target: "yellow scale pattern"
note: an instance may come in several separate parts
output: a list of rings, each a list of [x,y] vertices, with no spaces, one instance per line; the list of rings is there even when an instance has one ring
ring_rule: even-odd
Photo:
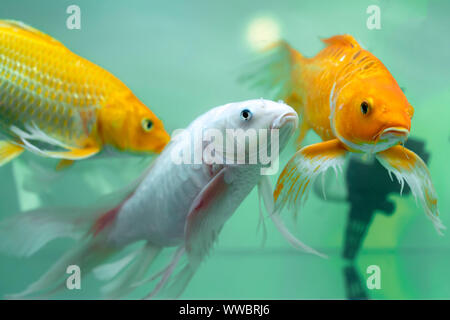
[[[107,93],[124,86],[116,78],[106,71],[73,53],[57,41],[50,38],[46,39],[27,31],[0,27],[0,131],[8,136],[17,139],[10,129],[11,124],[23,130],[27,124],[36,126],[46,134],[70,146],[77,147],[89,136],[96,123],[96,109],[101,107],[107,99]]]

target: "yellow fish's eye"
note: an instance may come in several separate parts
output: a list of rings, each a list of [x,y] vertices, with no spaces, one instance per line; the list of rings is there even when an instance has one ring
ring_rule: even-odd
[[[143,119],[142,122],[142,126],[143,130],[147,132],[151,130],[153,126],[153,122],[149,119]]]
[[[368,102],[364,101],[361,104],[361,111],[365,116],[369,111],[369,106]]]

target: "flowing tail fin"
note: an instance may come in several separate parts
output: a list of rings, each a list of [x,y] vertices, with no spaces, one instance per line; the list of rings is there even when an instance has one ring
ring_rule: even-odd
[[[263,52],[259,58],[249,66],[247,71],[241,75],[238,80],[248,84],[250,88],[259,88],[266,98],[274,100],[282,100],[295,109],[301,118],[303,114],[303,103],[300,91],[301,78],[301,70],[303,66],[305,58],[285,41],[280,41],[271,45]],[[308,124],[302,119],[300,126],[300,132],[297,141],[299,145],[310,128]]]
[[[132,194],[141,181],[152,168],[152,163],[139,178],[123,188],[100,198],[94,208],[53,208],[33,210],[12,216],[0,222],[0,252],[23,257],[31,256],[51,241],[60,238],[71,238],[77,240],[77,244],[62,257],[39,279],[22,292],[18,294],[10,295],[9,298],[22,298],[31,296],[52,294],[64,287],[67,276],[67,267],[71,265],[77,265],[84,275],[93,270],[96,276],[102,280],[114,280],[103,287],[102,291],[108,298],[116,298],[121,297],[135,289],[162,248],[148,243],[131,254],[113,263],[107,263],[107,259],[121,251],[123,247],[110,245],[107,240],[108,233],[122,206]]]
[[[118,211],[126,200],[131,196],[148,171],[152,168],[152,164],[146,171],[131,183],[120,189],[109,194],[101,196],[94,206],[74,208],[67,207],[51,208],[40,208],[17,214],[0,221],[0,252],[21,257],[27,257],[32,255],[51,241],[60,238],[70,238],[78,240],[84,236],[90,231],[99,232],[99,227],[104,227],[106,222],[111,222],[109,218],[114,218]]]
[[[83,241],[58,260],[47,272],[36,281],[30,285],[23,291],[17,294],[8,295],[7,298],[12,299],[22,299],[33,296],[38,297],[49,296],[64,288],[68,275],[66,272],[68,267],[74,265],[78,266],[83,274],[88,272],[96,265],[108,257],[113,253],[113,249],[103,246],[102,241],[97,238],[96,238]]]
[[[115,217],[121,204],[111,209],[44,209],[34,210],[13,216],[0,222],[0,251],[10,254],[26,257],[30,256],[38,251],[51,241],[60,238],[72,238],[78,240],[77,244],[58,260],[43,276],[20,293],[7,296],[13,299],[39,295],[49,295],[63,288],[68,276],[66,272],[69,266],[76,265],[85,274],[122,248],[110,247],[106,241],[106,230]]]
[[[95,275],[100,279],[105,280],[112,280],[102,287],[101,291],[105,298],[110,299],[115,299],[123,297],[130,293],[140,285],[148,270],[159,254],[162,249],[147,242],[144,246],[131,253],[131,254],[116,262],[102,265],[93,270]]]
[[[295,93],[295,83],[299,75],[299,72],[303,58],[299,52],[294,49],[285,41],[279,41],[269,46],[253,64],[249,66],[249,70],[240,77],[239,80],[247,83],[252,87],[260,87],[268,98],[278,100],[293,100]]]
[[[72,238],[78,241],[75,246],[53,264],[46,273],[20,293],[8,295],[8,299],[20,299],[32,297],[47,297],[64,288],[68,277],[67,270],[69,266],[76,265],[84,275],[92,271],[99,280],[110,281],[102,287],[101,291],[105,298],[114,299],[121,298],[135,290],[142,282],[153,261],[155,260],[162,248],[148,243],[120,259],[110,263],[106,260],[120,252],[124,247],[110,245],[107,240],[108,231],[116,217],[123,202],[112,209],[44,209],[34,210],[17,215],[0,222],[0,252],[26,257],[30,256],[38,251],[51,241],[60,238]]]
[[[33,254],[45,246],[49,242],[58,238],[71,238],[79,240],[86,234],[98,215],[94,212],[83,212],[80,216],[81,210],[72,210],[66,214],[56,209],[50,210],[35,210],[16,215],[0,223],[0,251],[7,253],[26,257]],[[76,265],[80,267],[83,272],[87,271],[89,265],[95,264],[98,259],[102,259],[106,255],[108,250],[101,246],[100,238],[90,239],[92,237],[87,237],[55,263],[40,279],[28,286],[25,290],[20,293],[8,296],[8,298],[15,299],[19,299],[38,294],[48,295],[64,287],[64,282],[67,277],[66,271],[69,266]]]
[[[0,252],[21,257],[29,257],[38,251],[51,241],[60,238],[71,238],[77,240],[81,239],[93,222],[99,215],[96,210],[92,210],[68,208],[52,208],[50,209],[38,209],[14,215],[0,222]]]

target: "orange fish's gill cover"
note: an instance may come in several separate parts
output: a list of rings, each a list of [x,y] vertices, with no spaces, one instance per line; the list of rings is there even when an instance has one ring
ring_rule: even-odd
[[[437,197],[428,171],[423,161],[415,154],[402,146],[408,137],[411,129],[411,120],[414,110],[396,81],[384,64],[370,52],[366,50],[350,35],[338,35],[322,40],[326,46],[316,56],[309,58],[303,56],[283,40],[270,47],[262,63],[263,67],[245,76],[244,79],[264,87],[267,93],[272,94],[271,98],[282,99],[295,108],[301,117],[300,132],[298,137],[299,149],[286,166],[279,177],[275,191],[275,211],[280,212],[287,203],[291,207],[298,207],[306,197],[308,191],[316,178],[331,168],[339,172],[343,166],[345,155],[349,152],[373,154],[387,170],[395,175],[401,183],[408,183],[414,195],[439,233],[444,228],[438,217]],[[324,142],[300,148],[300,144],[310,129],[314,130]]]

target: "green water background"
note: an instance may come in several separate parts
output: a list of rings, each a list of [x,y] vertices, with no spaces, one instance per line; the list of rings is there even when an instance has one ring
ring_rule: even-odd
[[[405,92],[415,111],[411,136],[426,141],[426,149],[431,155],[429,167],[439,199],[442,221],[450,225],[450,173],[448,162],[450,143],[450,49],[449,30],[450,1],[207,1],[203,0],[183,1],[52,1],[0,0],[0,17],[23,21],[57,38],[73,51],[109,70],[128,85],[164,122],[168,132],[187,126],[192,120],[212,107],[235,101],[258,97],[262,94],[241,84],[235,80],[253,55],[247,39],[247,29],[254,19],[267,16],[277,23],[282,37],[305,55],[313,55],[323,48],[319,38],[344,33],[352,34],[387,66]],[[258,218],[257,192],[253,190],[226,225],[212,254],[201,267],[182,297],[186,298],[275,299],[347,298],[344,268],[349,264],[340,258],[349,203],[324,201],[312,193],[297,222],[293,223],[286,212],[286,219],[299,237],[312,246],[328,254],[330,258],[326,260],[294,251],[267,220],[268,238],[265,247],[261,246],[262,235],[256,233]],[[359,257],[353,266],[368,297],[381,299],[450,298],[450,236],[439,237],[411,195],[402,197],[393,195],[397,210],[393,216],[376,214]],[[55,162],[26,153],[14,162],[0,168],[0,219],[39,206],[74,205],[90,205],[100,196],[121,187],[138,175],[144,164],[138,159],[98,160],[80,163],[60,176],[53,173]],[[36,255],[29,259],[0,256],[0,296],[20,291],[42,274],[73,243],[67,240],[52,243]],[[82,290],[60,293],[59,298],[98,298],[99,282],[92,277],[83,275]],[[365,286],[367,265],[380,265],[382,273],[382,289],[369,291]],[[67,30],[66,25],[66,7],[76,3],[81,9],[81,30]],[[381,8],[381,30],[368,30],[366,8],[373,3]],[[281,165],[285,164],[295,150],[293,142],[281,155]],[[142,287],[131,297],[137,297],[149,291],[150,287]],[[310,143],[320,140],[311,132],[305,142]]]

